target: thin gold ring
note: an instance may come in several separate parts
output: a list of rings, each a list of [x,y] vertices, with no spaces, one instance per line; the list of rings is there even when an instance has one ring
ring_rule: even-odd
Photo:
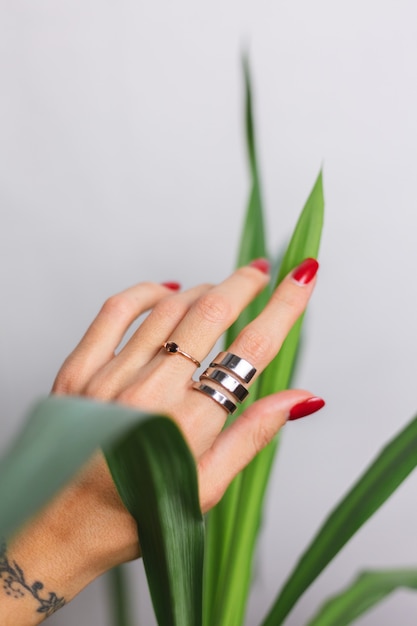
[[[198,367],[202,366],[201,365],[199,361],[186,352],[180,349],[178,345],[175,342],[171,341],[167,341],[162,346],[168,354],[179,354],[191,361]]]

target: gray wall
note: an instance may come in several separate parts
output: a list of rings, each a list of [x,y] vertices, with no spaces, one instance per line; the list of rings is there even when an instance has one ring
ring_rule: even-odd
[[[248,184],[242,127],[242,86],[239,58],[243,42],[249,42],[256,92],[256,116],[271,248],[276,249],[286,238],[323,162],[327,213],[322,249],[320,278],[307,321],[308,338],[297,384],[325,397],[328,405],[323,413],[287,427],[271,486],[247,625],[254,626],[319,522],[386,440],[408,420],[417,408],[415,376],[416,305],[417,9],[413,0],[290,1],[245,0],[154,2],[95,0],[38,1],[2,0],[0,12],[0,71],[1,319],[2,450],[8,442],[33,399],[48,392],[56,370],[107,296],[139,280],[179,280],[187,287],[198,281],[220,281],[233,267]],[[412,476],[313,586],[287,623],[291,626],[301,626],[325,596],[347,583],[360,568],[417,565],[416,476]],[[104,585],[99,581],[50,621],[50,625],[105,624]],[[357,622],[367,626],[416,624],[417,599],[403,591]],[[137,596],[143,625],[153,624],[143,576]]]

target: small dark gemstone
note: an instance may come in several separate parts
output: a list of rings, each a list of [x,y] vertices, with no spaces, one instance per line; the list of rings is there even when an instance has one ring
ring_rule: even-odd
[[[174,353],[178,351],[178,345],[174,342],[167,342],[165,348],[167,352]]]

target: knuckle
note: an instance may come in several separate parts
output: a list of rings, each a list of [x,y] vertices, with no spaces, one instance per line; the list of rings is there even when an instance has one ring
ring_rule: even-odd
[[[271,346],[271,338],[270,336],[255,329],[248,327],[240,339],[240,345],[245,356],[249,361],[254,363],[263,362],[268,356]]]
[[[262,424],[255,429],[252,434],[252,442],[255,454],[257,454],[270,443],[275,434],[275,430],[272,428]]]
[[[160,391],[160,385],[157,384],[157,380],[152,377],[134,381],[136,382],[123,389],[117,396],[117,401],[125,405],[146,411],[159,412],[159,405],[160,401],[159,397]]]
[[[174,296],[165,298],[158,303],[154,308],[152,312],[152,316],[163,321],[167,319],[174,320],[178,320],[182,318],[185,314],[187,310],[187,307],[185,303]]]
[[[52,388],[52,393],[65,394],[65,395],[79,392],[82,385],[83,375],[80,367],[78,367],[73,363],[69,363],[70,356],[64,363],[57,375]]]
[[[129,387],[121,392],[118,396],[117,401],[124,405],[132,407],[137,405],[137,401],[138,399],[137,394],[135,389],[131,387]]]
[[[110,381],[106,380],[99,376],[97,376],[90,381],[87,385],[83,393],[86,397],[98,399],[103,400],[111,400],[116,396],[117,392],[117,385],[116,381]]]
[[[123,294],[117,294],[110,297],[105,301],[102,307],[101,312],[113,318],[130,318],[135,311],[134,303],[132,301],[127,295],[122,293]]]
[[[231,316],[231,307],[230,303],[225,296],[217,293],[207,293],[197,301],[196,306],[199,315],[205,320],[212,323],[218,323],[227,322]]]

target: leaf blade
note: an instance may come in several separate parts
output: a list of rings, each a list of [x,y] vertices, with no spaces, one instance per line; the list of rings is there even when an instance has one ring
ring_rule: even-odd
[[[263,622],[263,626],[277,626],[281,624],[304,592],[354,534],[381,506],[417,465],[417,416],[406,427],[387,444],[373,462],[330,514],[300,558],[293,571],[285,583],[272,608]]]
[[[108,591],[110,600],[109,605],[109,611],[112,626],[133,626],[133,608],[131,605],[131,597],[128,572],[125,565],[120,565],[107,572],[107,579]]]
[[[81,398],[51,396],[34,405],[22,430],[9,449],[0,461],[0,532],[7,538],[27,519],[51,498],[53,494],[67,482],[98,447],[120,436],[136,423],[151,418],[149,414],[127,409],[121,406],[101,403]],[[50,467],[54,467],[55,471],[51,472]]]
[[[202,578],[204,535],[203,521],[199,506],[197,476],[193,457],[175,424],[162,418],[154,418],[129,434],[105,452],[110,471],[124,503],[137,522],[143,558],[149,586],[158,623],[162,626],[200,626],[202,618]]]
[[[322,171],[320,171],[301,213],[282,261],[278,275],[277,284],[291,271],[307,257],[317,258],[319,251],[324,218],[324,200]],[[288,335],[278,354],[261,375],[261,384],[260,395],[264,396],[277,391],[285,389],[289,386],[294,365],[304,316],[302,316],[295,324]]]
[[[195,463],[179,430],[171,420],[114,404],[101,403],[81,398],[52,396],[38,403],[33,410],[23,430],[7,454],[0,461],[0,536],[9,538],[22,523],[43,505],[63,486],[100,446],[105,447],[108,454],[115,456],[110,461],[112,473],[119,472],[118,488],[121,488],[120,474],[124,483],[122,490],[131,489],[131,498],[126,504],[132,508],[141,527],[141,542],[148,561],[153,531],[160,521],[161,509],[157,504],[150,505],[155,481],[163,469],[165,484],[164,490],[159,489],[158,494],[165,502],[165,512],[169,509],[168,523],[172,526],[167,539],[160,547],[159,565],[166,558],[168,574],[162,570],[159,578],[153,572],[149,579],[151,595],[155,597],[155,588],[175,571],[175,593],[166,598],[162,613],[157,613],[161,625],[198,626],[201,622],[201,597],[203,522],[199,507]],[[148,483],[136,492],[134,479],[143,469],[142,484],[147,471]],[[177,531],[182,536],[181,555],[173,537]],[[119,470],[117,456],[125,451],[124,470]],[[179,485],[185,485],[183,497],[178,499]],[[197,592],[190,596],[190,588]],[[187,532],[192,538],[187,542]],[[141,450],[142,458],[136,451]]]
[[[216,599],[212,620],[213,624],[226,623],[230,626],[239,626],[243,622],[251,576],[252,562],[256,544],[258,530],[261,522],[264,499],[270,474],[280,438],[276,438],[245,468],[240,479],[240,490],[235,508],[233,534],[227,554],[226,565]],[[322,173],[320,172],[301,213],[283,260],[278,277],[278,283],[291,270],[308,256],[317,257],[320,243],[324,213],[324,199],[322,181]],[[301,317],[290,332],[279,353],[259,378],[259,388],[250,396],[254,399],[288,388],[296,359],[303,317]]]
[[[218,505],[209,513],[206,528],[206,550],[204,574],[204,586],[203,619],[206,626],[213,625],[213,613],[225,582],[225,570],[227,566],[229,548],[233,535],[241,482],[241,474],[234,479]],[[266,245],[263,207],[257,155],[253,113],[253,105],[252,86],[248,59],[245,55],[242,60],[245,95],[245,120],[246,142],[251,181],[250,193],[238,252],[237,267],[246,265],[254,259],[268,257]],[[269,296],[267,288],[242,312],[238,319],[228,330],[225,335],[225,345],[229,346],[244,327],[259,314],[266,304]],[[256,399],[256,386],[252,388],[249,402]],[[239,410],[232,419],[239,417]]]
[[[411,590],[417,590],[417,569],[402,569],[400,570],[372,571],[363,572],[355,579],[352,584],[328,600],[306,626],[347,626],[374,606],[399,588],[407,588]]]

